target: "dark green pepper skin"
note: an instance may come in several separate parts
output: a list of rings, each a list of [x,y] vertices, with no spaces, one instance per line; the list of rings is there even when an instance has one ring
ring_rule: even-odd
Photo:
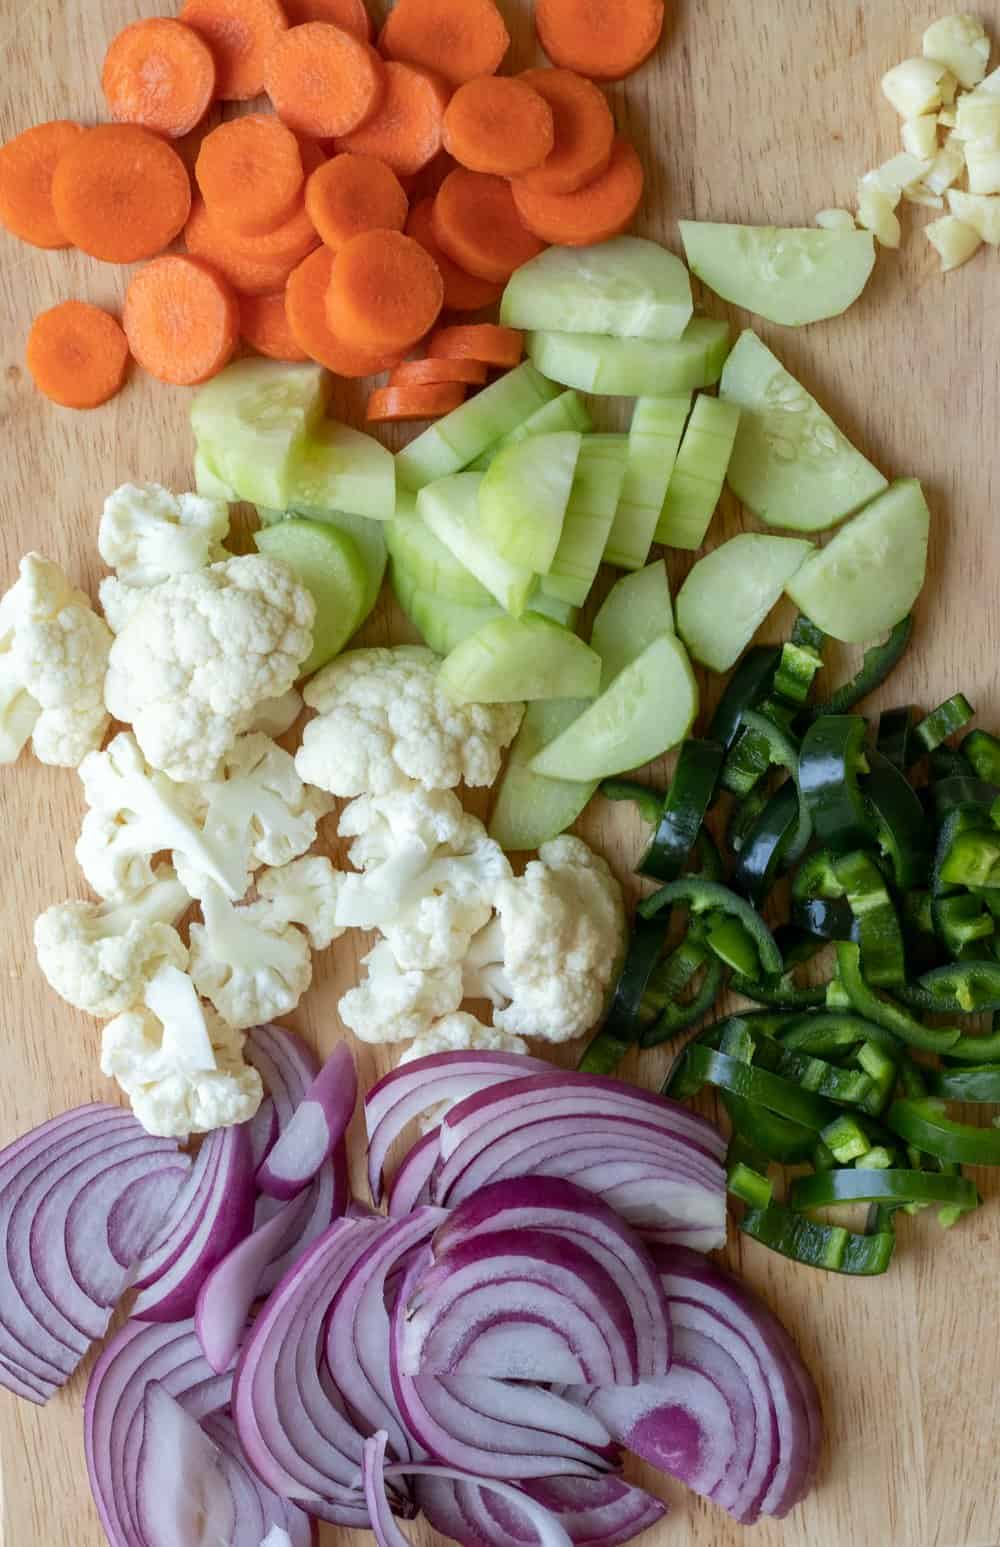
[[[870,841],[869,819],[858,779],[868,768],[865,756],[866,723],[859,716],[827,716],[814,721],[802,742],[799,770],[800,783],[818,841],[839,853],[866,847]]]
[[[853,1235],[840,1227],[819,1224],[773,1201],[765,1210],[748,1210],[741,1224],[741,1231],[797,1263],[853,1276],[870,1276],[885,1273],[895,1250],[895,1232],[889,1227],[865,1236]]]
[[[978,1207],[979,1197],[974,1184],[963,1176],[902,1169],[868,1170],[861,1168],[850,1168],[799,1178],[792,1184],[789,1196],[791,1204],[796,1210],[854,1204],[859,1202],[949,1204],[968,1209]]]
[[[812,707],[806,711],[807,723],[824,716],[845,714],[876,690],[887,678],[908,648],[913,633],[913,616],[909,615],[896,625],[885,642],[869,648],[855,677],[835,692],[826,702]]]
[[[709,733],[709,739],[728,749],[739,734],[744,711],[755,707],[771,692],[781,659],[781,648],[769,646],[754,646],[746,652],[727,685],[711,722]]]
[[[722,744],[690,738],[683,743],[673,778],[659,815],[659,819],[648,849],[638,868],[640,874],[666,882],[677,879],[681,874],[701,830],[707,811],[713,802],[724,757]]]

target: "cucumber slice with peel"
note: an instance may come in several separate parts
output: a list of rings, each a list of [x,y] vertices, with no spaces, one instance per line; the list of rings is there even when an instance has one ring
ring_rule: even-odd
[[[529,361],[504,375],[422,433],[396,457],[397,478],[400,485],[415,492],[431,482],[459,472],[559,393],[560,388],[544,378]]]
[[[867,643],[885,634],[911,611],[923,587],[926,571],[930,513],[919,480],[908,479],[895,482],[831,539],[826,547],[812,555],[785,587],[794,602],[825,633],[846,643]]]
[[[494,602],[484,605],[467,604],[423,590],[402,567],[394,562],[392,574],[393,591],[402,610],[418,630],[429,647],[442,656],[449,654],[461,642],[493,620],[504,616],[503,610]],[[532,609],[551,617],[566,628],[573,628],[577,610],[537,593],[531,599]]]
[[[586,405],[575,391],[565,391],[544,405],[469,465],[467,471],[486,471],[500,451],[533,436],[571,431],[586,434],[593,429],[592,419]]]
[[[502,617],[487,624],[456,647],[443,662],[438,679],[440,687],[457,703],[487,703],[527,701],[568,696],[587,699],[595,698],[600,688],[601,658],[573,633],[551,620],[533,613],[519,619]]]
[[[817,402],[784,367],[753,331],[742,332],[725,365],[720,385],[720,398],[740,406],[742,413],[727,477],[732,492],[764,523],[779,528],[805,532],[826,530],[852,514],[887,488],[887,479],[855,449]]]
[[[678,453],[655,534],[656,540],[666,546],[694,550],[702,545],[720,499],[738,428],[741,412],[738,405],[701,394],[697,399]]]
[[[542,577],[541,588],[546,594],[560,598],[578,607],[583,606],[597,574],[619,502],[625,475],[628,450],[627,437],[615,434],[583,436],[558,548],[548,572]]]
[[[405,571],[415,584],[428,593],[468,605],[489,607],[495,600],[489,591],[433,532],[417,513],[414,505],[414,514],[398,517],[386,524],[386,542],[395,567]]]
[[[367,574],[357,545],[348,534],[331,525],[293,518],[259,531],[255,537],[256,546],[263,555],[283,561],[312,595],[316,604],[312,651],[301,667],[301,676],[310,676],[335,657],[360,626],[366,615]]]
[[[516,271],[508,284],[501,303],[501,323],[525,330],[546,329],[662,340],[678,339],[691,319],[693,312],[690,278],[683,262],[656,242],[630,236],[620,236],[600,245],[580,248],[551,247]]]
[[[546,377],[585,392],[601,395],[668,397],[718,382],[729,347],[729,326],[723,321],[695,317],[678,340],[670,341],[618,338],[594,334],[542,331],[528,335],[527,347],[531,360]]]
[[[793,577],[814,550],[807,540],[756,534],[741,534],[697,561],[677,596],[677,629],[696,660],[720,673],[732,667]]]
[[[692,397],[689,393],[669,398],[639,398],[635,405],[629,436],[628,459],[622,493],[604,555],[606,562],[630,570],[640,569],[648,558],[691,406]]]
[[[371,436],[332,420],[324,420],[300,445],[292,459],[288,507],[313,519],[321,519],[325,511],[341,511],[375,520],[390,520],[395,513],[396,499],[395,463],[391,452]]]
[[[484,476],[478,497],[483,530],[498,552],[511,561],[542,575],[548,571],[558,549],[583,437],[576,431],[531,437],[500,452]]]
[[[378,522],[340,511],[326,511],[311,517],[308,512],[291,511],[287,512],[274,511],[258,506],[257,511],[262,527],[269,527],[300,515],[332,526],[347,534],[356,544],[366,572],[365,605],[365,617],[372,611],[378,599],[388,559],[385,532],[388,523]]]
[[[417,513],[430,530],[474,576],[506,611],[516,617],[522,615],[535,583],[535,575],[528,567],[513,564],[496,551],[483,530],[479,504],[479,496],[484,474],[456,474],[425,486],[417,497]]]
[[[191,422],[198,448],[208,468],[242,500],[274,509],[288,509],[295,459],[307,437],[315,432],[324,414],[330,383],[329,375],[317,365],[285,365],[271,360],[247,359],[231,364],[196,392],[191,408]]]
[[[870,231],[761,227],[680,221],[681,236],[691,271],[721,298],[781,325],[798,326],[841,315],[862,294],[875,265],[875,243]]]
[[[595,618],[591,635],[591,647],[602,657],[602,689],[606,689],[616,677],[656,639],[675,632],[673,611],[665,562],[661,559],[641,570],[622,578],[612,588]]]
[[[572,724],[588,706],[584,700],[551,699],[528,703],[519,733],[511,747],[489,825],[489,835],[506,852],[536,850],[572,825],[587,805],[598,787],[597,781],[575,781],[547,778],[534,772],[530,765],[535,756]]]

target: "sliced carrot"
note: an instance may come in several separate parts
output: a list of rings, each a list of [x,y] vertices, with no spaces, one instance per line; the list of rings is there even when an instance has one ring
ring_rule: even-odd
[[[216,375],[230,361],[239,338],[239,306],[234,292],[222,276],[199,258],[172,254],[155,260],[134,274],[127,290],[122,319],[131,352],[139,364],[158,380],[175,385],[196,385]]]
[[[392,169],[373,157],[343,153],[327,162],[310,176],[306,189],[306,209],[313,225],[325,244],[335,252],[356,236],[368,230],[404,230],[408,211],[408,198]]]
[[[487,366],[470,359],[444,359],[428,358],[414,361],[406,361],[394,369],[389,378],[389,387],[423,386],[448,383],[475,386],[485,385],[488,374]]]
[[[605,241],[628,228],[641,202],[644,184],[644,171],[639,157],[630,141],[621,137],[616,140],[608,168],[598,179],[572,194],[552,195],[535,193],[515,181],[512,185],[514,201],[523,223],[545,241],[564,246],[587,246]]]
[[[466,389],[463,384],[438,384],[380,388],[369,394],[365,418],[369,421],[386,423],[422,421],[442,417],[460,406],[465,401]]]
[[[335,256],[325,248],[320,247],[295,268],[289,277],[285,294],[287,318],[294,338],[309,357],[341,377],[354,378],[377,375],[400,364],[401,354],[374,355],[351,346],[334,334],[327,319],[326,303]]]
[[[52,181],[52,200],[56,219],[68,240],[89,255],[109,262],[129,263],[157,255],[175,238],[188,218],[191,201],[190,178],[181,158],[164,140],[137,125],[100,125],[81,134],[58,161]]]
[[[442,150],[420,171],[412,175],[399,174],[401,182],[409,198],[411,206],[420,201],[435,198],[446,177],[457,167],[452,157]]]
[[[281,361],[296,362],[307,361],[309,357],[295,339],[288,321],[284,291],[276,294],[256,297],[244,296],[239,299],[240,333],[245,342],[261,354]]]
[[[379,40],[379,50],[386,58],[416,65],[434,71],[455,87],[479,76],[496,73],[509,47],[510,39],[502,16],[493,0],[398,0],[384,24]]]
[[[309,22],[292,28],[278,40],[269,57],[265,75],[265,88],[279,117],[293,130],[320,138],[331,138],[349,134],[374,113],[385,90],[384,65],[372,46],[339,27],[323,22]]]
[[[498,302],[503,292],[503,284],[485,280],[469,273],[451,260],[440,247],[434,235],[433,226],[434,199],[426,198],[411,206],[405,232],[421,244],[437,264],[444,284],[446,310],[463,312],[478,311]]]
[[[487,366],[511,368],[520,363],[524,352],[524,334],[516,329],[489,324],[444,327],[438,330],[431,339],[428,351],[430,358],[441,360],[472,360]]]
[[[235,290],[244,295],[267,295],[282,289],[295,265],[319,244],[319,239],[313,230],[310,245],[299,257],[257,256],[242,250],[243,244],[250,245],[252,239],[237,239],[209,215],[203,200],[195,198],[184,232],[185,245],[189,253],[206,261],[222,275]]]
[[[217,88],[215,59],[203,37],[183,23],[169,18],[153,18],[132,23],[115,37],[107,50],[102,71],[102,88],[114,120],[138,124],[174,139],[180,138],[192,131],[208,111]]]
[[[540,166],[550,154],[554,146],[554,120],[551,108],[539,93],[522,80],[499,76],[484,76],[460,86],[452,98],[444,117],[444,146],[459,164],[474,171],[509,176],[519,175]]]
[[[432,162],[441,150],[444,114],[449,98],[449,89],[439,77],[414,66],[390,61],[384,66],[385,92],[378,108],[362,126],[340,139],[338,149],[374,156],[383,161],[402,177],[414,175]]]
[[[579,0],[535,0],[535,22],[539,41],[553,63],[594,79],[620,80],[637,70],[658,45],[664,22],[664,0]]]
[[[320,238],[307,212],[303,190],[292,215],[274,230],[251,236],[239,235],[217,221],[212,221],[219,234],[219,242],[229,255],[250,260],[275,260],[284,267],[285,274],[318,245]],[[299,143],[304,175],[308,177],[325,163],[326,158],[315,141],[300,138]],[[269,285],[268,290],[280,289],[284,282],[283,276],[277,285]],[[216,262],[210,253],[202,253],[211,262]],[[237,290],[244,288],[236,283]]]
[[[185,0],[179,19],[200,34],[212,51],[216,65],[216,93],[223,100],[248,100],[262,94],[264,87],[265,62],[277,38],[289,25],[280,0]]]
[[[534,193],[565,194],[574,192],[600,176],[609,164],[615,136],[614,118],[604,93],[591,81],[571,71],[559,69],[534,69],[522,73],[519,79],[526,82],[548,102],[553,114],[555,135],[554,147],[544,164],[521,177],[521,185]]]
[[[116,319],[103,310],[87,303],[67,301],[41,313],[35,318],[27,340],[26,355],[28,368],[39,390],[55,403],[68,408],[91,409],[107,401],[119,391],[124,381],[129,353],[126,336]]]
[[[332,332],[363,351],[377,353],[410,347],[433,327],[442,309],[445,289],[436,263],[417,242],[398,231],[367,231],[349,241],[335,256],[327,302],[327,316]]]
[[[444,181],[434,203],[433,228],[436,240],[451,259],[472,274],[499,283],[505,283],[516,269],[539,254],[544,246],[524,225],[515,205],[510,183],[504,179],[459,168]]]
[[[55,120],[27,129],[0,148],[0,222],[11,232],[22,240],[44,249],[64,248],[72,244],[56,218],[52,198],[52,184],[56,165],[68,149],[74,145],[85,131],[76,122]]]
[[[291,26],[317,21],[331,23],[351,33],[362,41],[369,41],[372,33],[371,22],[363,0],[284,0],[284,9]]]
[[[303,193],[304,177],[300,145],[295,135],[281,121],[269,115],[252,114],[222,124],[205,137],[196,162],[196,181],[214,220],[238,233],[249,236],[272,231],[292,216]]]

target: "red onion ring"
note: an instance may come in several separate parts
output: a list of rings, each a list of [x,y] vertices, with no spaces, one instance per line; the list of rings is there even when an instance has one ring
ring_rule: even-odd
[[[439,1128],[435,1128],[416,1142],[402,1161],[390,1186],[387,1201],[387,1211],[390,1218],[404,1217],[418,1207],[431,1204],[431,1179],[440,1159]]]
[[[257,1172],[256,1183],[260,1192],[280,1200],[288,1200],[298,1195],[317,1173],[347,1132],[357,1099],[357,1072],[351,1049],[341,1042],[305,1092],[286,1126],[279,1125],[280,1135]]]
[[[523,1492],[556,1516],[576,1547],[620,1547],[662,1519],[668,1511],[661,1501],[616,1477],[595,1478],[554,1478],[525,1483]],[[457,1540],[464,1547],[536,1547],[539,1537],[531,1522],[518,1505],[472,1482],[425,1476],[417,1479],[415,1491],[420,1506],[434,1529]]]

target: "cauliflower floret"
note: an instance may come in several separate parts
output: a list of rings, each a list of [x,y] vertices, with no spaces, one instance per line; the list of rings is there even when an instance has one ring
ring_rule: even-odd
[[[95,614],[86,595],[71,585],[60,566],[36,553],[27,554],[20,562],[20,578],[0,601],[0,763],[14,763],[30,737],[35,755],[43,763],[74,768],[103,741],[110,720],[103,701],[103,681],[113,637],[104,622]]]
[[[402,646],[348,652],[322,670],[305,688],[305,701],[320,714],[306,728],[296,762],[303,779],[338,796],[379,795],[418,784],[427,789],[450,789],[464,782],[471,786],[491,786],[499,774],[503,751],[519,730],[523,704],[456,705],[438,687],[439,658],[423,647]]]
[[[324,950],[346,932],[336,924],[336,908],[344,874],[336,870],[328,858],[308,855],[279,868],[264,870],[256,881],[259,895],[271,905],[273,916],[286,923],[299,925],[306,930],[313,950]]]
[[[294,758],[262,733],[253,733],[240,737],[223,760],[223,779],[203,786],[206,802],[205,830],[210,842],[249,853],[254,865],[283,866],[308,851],[316,841],[318,821],[333,809],[333,801],[321,791],[306,787],[296,771]]]
[[[123,485],[106,499],[99,527],[98,546],[101,557],[128,587],[149,587],[157,585],[174,575],[198,570],[230,557],[222,545],[229,531],[229,511],[226,502],[189,493],[175,495],[159,484]]]
[[[261,732],[273,738],[281,737],[291,729],[303,711],[304,701],[296,689],[292,688],[280,697],[264,700],[256,706],[251,724],[248,728],[253,731]]]
[[[311,982],[313,968],[308,937],[285,919],[274,904],[266,900],[235,909],[220,888],[210,881],[204,881],[198,892],[205,923],[190,926],[190,972],[196,986],[230,1025],[240,1031],[272,1020],[295,1009]]]
[[[436,1021],[458,1009],[463,996],[461,967],[456,965],[433,971],[401,971],[388,942],[380,941],[363,961],[369,972],[365,980],[341,999],[338,1007],[341,1019],[362,1041],[373,1043],[394,1043],[425,1035]]]
[[[213,780],[236,738],[252,724],[259,703],[286,693],[312,647],[313,599],[283,562],[250,554],[173,577],[150,589],[111,646],[104,700],[114,717],[132,724],[139,744],[152,765],[179,781]]]
[[[146,598],[146,589],[127,585],[113,576],[107,576],[99,583],[99,597],[105,620],[113,635],[119,635]]]

